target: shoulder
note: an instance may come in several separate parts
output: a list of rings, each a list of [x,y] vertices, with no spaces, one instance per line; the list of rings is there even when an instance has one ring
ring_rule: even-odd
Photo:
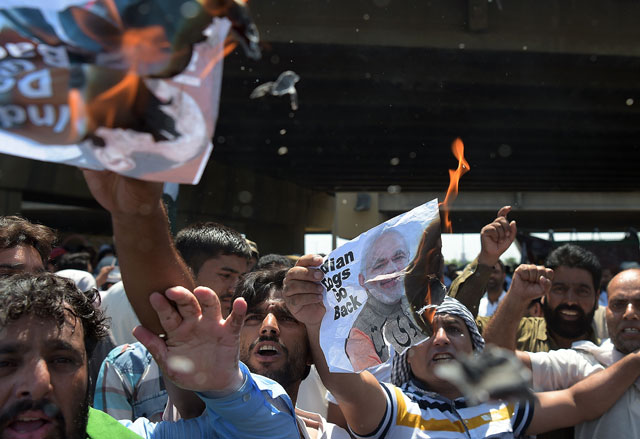
[[[116,347],[108,354],[104,361],[120,369],[128,371],[136,371],[140,373],[152,363],[153,358],[147,349],[140,343],[134,343],[132,344],[127,344]]]

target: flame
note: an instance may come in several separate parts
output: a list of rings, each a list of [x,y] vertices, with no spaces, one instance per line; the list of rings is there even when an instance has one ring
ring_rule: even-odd
[[[129,112],[134,105],[140,84],[141,77],[130,70],[117,84],[101,93],[92,100],[89,105],[92,122],[97,123],[98,126],[111,127],[119,126],[115,123],[119,112]]]
[[[459,180],[464,174],[470,170],[470,166],[464,157],[464,144],[460,138],[456,138],[452,144],[452,152],[458,161],[458,166],[456,170],[449,170],[450,181],[444,201],[439,204],[443,211],[443,230],[447,233],[453,233],[452,224],[449,218],[449,207],[457,197]]]
[[[207,76],[217,63],[221,61],[225,57],[231,53],[236,47],[238,44],[232,41],[229,41],[225,46],[222,52],[221,52],[212,58],[207,65],[202,71],[199,78],[203,79]]]

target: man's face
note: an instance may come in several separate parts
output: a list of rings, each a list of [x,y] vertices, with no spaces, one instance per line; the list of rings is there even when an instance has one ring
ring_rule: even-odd
[[[238,278],[247,272],[247,259],[236,255],[220,255],[220,256],[209,259],[204,262],[196,276],[196,285],[210,287],[218,296],[221,303],[223,317],[227,318],[231,309],[231,301]]]
[[[0,330],[0,439],[68,438],[75,439],[85,438],[88,409],[88,383],[87,360],[83,337],[83,329],[79,319],[69,318],[63,327],[59,329],[54,321],[27,314]]]
[[[606,314],[607,325],[610,337],[615,347],[621,352],[625,354],[631,353],[640,348],[640,270],[627,270],[619,274],[609,283],[608,294],[609,299]]]
[[[493,267],[487,285],[487,289],[491,291],[498,290],[502,290],[506,276],[506,273],[504,272],[500,263],[496,263]]]
[[[40,255],[34,247],[26,245],[20,245],[15,247],[0,249],[0,275],[9,275],[24,272],[30,272],[34,273],[44,271],[44,267]]]
[[[403,276],[397,276],[375,281],[371,280],[379,276],[399,272],[408,266],[409,260],[409,251],[406,243],[403,237],[399,234],[395,232],[390,232],[380,235],[369,248],[366,255],[365,272],[359,275],[360,284],[366,288],[368,292],[381,302],[389,304],[396,303],[400,301],[404,293]]]
[[[588,330],[592,322],[597,298],[591,274],[585,269],[561,266],[554,270],[554,276],[550,292],[545,296],[546,300],[543,304],[543,310],[547,321],[552,331],[563,337],[570,338],[577,338],[583,336]]]
[[[438,392],[441,387],[450,387],[448,383],[435,375],[434,366],[445,363],[452,360],[461,354],[471,354],[473,347],[470,333],[464,321],[459,317],[449,314],[437,314],[433,321],[433,335],[424,342],[412,348],[408,358],[413,374],[431,389]]]
[[[286,389],[290,385],[302,379],[311,360],[309,344],[305,326],[294,318],[287,309],[278,292],[266,301],[248,310],[240,336],[240,360],[247,365],[251,372],[265,376],[278,382]]]

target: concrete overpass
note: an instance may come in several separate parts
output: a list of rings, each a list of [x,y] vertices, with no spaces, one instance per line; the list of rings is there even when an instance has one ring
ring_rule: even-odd
[[[222,100],[212,159],[199,186],[181,188],[176,225],[202,219],[213,219],[231,225],[259,242],[262,252],[301,252],[305,231],[335,232],[348,239],[389,217],[436,197],[442,199],[448,183],[448,170],[457,166],[448,146],[458,135],[464,140],[471,171],[461,179],[461,193],[451,212],[455,232],[474,232],[492,218],[499,205],[512,204],[521,231],[578,230],[622,231],[639,225],[640,95],[640,3],[619,0],[570,2],[450,0],[349,0],[252,1],[253,12],[265,44],[263,60],[253,63],[237,52],[226,58]],[[76,169],[3,156],[0,165],[0,212],[19,212],[61,229],[108,236],[109,221],[90,198]],[[299,73],[300,110],[292,111],[287,98],[248,99],[255,85],[274,79],[285,69]],[[369,208],[357,207],[358,193],[369,193]]]

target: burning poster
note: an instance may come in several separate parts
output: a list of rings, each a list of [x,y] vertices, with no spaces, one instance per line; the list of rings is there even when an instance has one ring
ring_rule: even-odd
[[[320,332],[320,342],[332,372],[359,371],[386,361],[389,357],[391,348],[399,353],[431,336],[431,322],[436,306],[445,298],[446,290],[442,283],[443,261],[441,249],[439,210],[437,199],[425,204],[392,219],[366,232],[330,253],[326,258],[321,268],[325,275],[322,283],[327,292],[324,302],[327,311],[322,322]]]
[[[56,162],[96,169],[107,169],[138,178],[196,184],[212,151],[211,141],[218,112],[224,43],[232,23],[225,18],[213,18],[213,8],[235,3],[230,0],[54,0],[3,0],[0,6],[0,152],[39,160]]]

